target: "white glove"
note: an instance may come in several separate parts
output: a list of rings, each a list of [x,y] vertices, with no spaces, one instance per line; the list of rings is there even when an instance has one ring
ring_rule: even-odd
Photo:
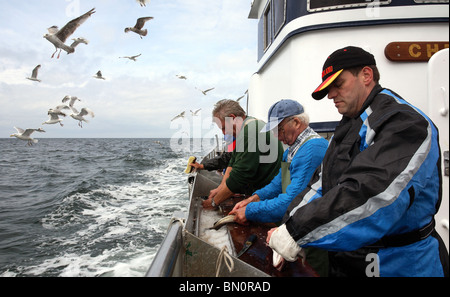
[[[283,258],[290,262],[295,262],[298,258],[299,254],[305,261],[305,255],[302,249],[295,241],[291,236],[287,230],[285,224],[276,229],[272,234],[269,242],[269,246]]]

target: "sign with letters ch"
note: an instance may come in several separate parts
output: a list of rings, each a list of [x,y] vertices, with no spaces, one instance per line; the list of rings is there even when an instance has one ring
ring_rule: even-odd
[[[428,62],[432,55],[441,50],[449,47],[449,41],[424,41],[418,42],[412,41],[410,42],[392,42],[388,44],[385,48],[385,55],[390,61],[397,62]]]

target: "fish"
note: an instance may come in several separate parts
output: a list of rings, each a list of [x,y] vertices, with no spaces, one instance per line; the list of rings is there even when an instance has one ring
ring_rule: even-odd
[[[285,259],[279,254],[274,250],[273,250],[272,263],[274,267],[274,268],[281,272],[283,270],[287,263]],[[302,265],[304,266],[306,261],[306,255],[304,249],[301,249],[301,250],[298,256],[301,258]]]
[[[273,257],[272,262],[273,260],[273,265],[277,270],[281,272],[286,264],[286,262],[284,258],[274,250],[273,251]]]
[[[210,228],[208,229],[213,229],[217,230],[221,228],[223,226],[229,223],[235,222],[235,215],[229,215],[215,222],[213,226]]]

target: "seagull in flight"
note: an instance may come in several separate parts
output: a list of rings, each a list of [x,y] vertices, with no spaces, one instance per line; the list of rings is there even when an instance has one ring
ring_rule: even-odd
[[[187,77],[183,75],[176,75],[176,77],[178,77],[180,79],[187,80]]]
[[[70,46],[66,45],[65,43],[68,37],[72,35],[78,27],[82,24],[94,13],[95,7],[89,11],[81,16],[72,20],[65,25],[61,30],[57,26],[53,26],[48,29],[49,33],[44,35],[44,39],[45,38],[54,45],[56,49],[51,58],[53,58],[59,48],[60,51],[57,58],[59,59],[62,50],[64,50],[69,54],[74,52],[76,47],[79,43],[83,43],[87,44],[87,40],[83,38],[75,39],[75,42]]]
[[[58,115],[64,116],[65,118],[66,114],[61,111],[65,109],[71,109],[71,107],[67,105],[63,104],[62,105],[58,105],[57,107],[49,109],[48,113],[54,113]]]
[[[146,22],[153,19],[153,17],[141,17],[143,18],[138,18],[135,26],[133,27],[128,27],[124,29],[125,33],[127,33],[130,31],[137,33],[140,37],[142,40],[142,36],[147,36],[148,30],[146,29],[142,30]]]
[[[93,76],[94,78],[99,79],[105,80],[106,79],[102,76],[102,72],[100,70],[95,74],[97,75]]]
[[[199,109],[195,111],[190,110],[190,111],[193,117],[194,116],[198,116],[198,112],[202,111],[200,110],[202,109]]]
[[[179,118],[184,118],[185,114],[184,110],[183,112],[173,118],[171,121],[173,121]]]
[[[150,3],[150,0],[137,0],[138,3],[140,3],[141,7],[145,7],[146,5],[146,3]]]
[[[90,42],[86,39],[82,37],[78,37],[80,38],[73,38],[73,43],[69,46],[75,50],[76,47],[81,43],[88,45],[89,43]]]
[[[95,115],[93,111],[87,108],[82,108],[80,112],[79,112],[74,108],[72,108],[73,113],[71,115],[72,118],[80,122],[78,124],[82,129],[82,123],[83,121],[87,123],[88,123],[88,120],[85,119],[84,116],[89,115],[93,118],[95,117]]]
[[[124,58],[134,61],[136,61],[136,57],[137,58],[141,56],[141,54],[133,56],[129,56],[119,57],[120,58]]]
[[[62,103],[69,101],[69,105],[60,105],[56,108],[61,110],[58,111],[61,111],[63,109],[73,109],[76,101],[80,101],[82,100],[75,96],[71,96],[67,95],[62,99]],[[65,108],[66,107],[68,108]]]
[[[32,81],[35,81],[40,82],[42,81],[37,78],[39,69],[41,68],[41,65],[38,65],[33,69],[31,77],[28,77],[26,78]]]
[[[197,88],[195,88],[199,90],[206,96],[208,92],[209,92],[215,89],[216,88],[212,88],[205,90],[201,90]]]
[[[36,139],[31,138],[31,134],[35,132],[45,132],[44,130],[40,128],[36,129],[28,129],[24,130],[20,128],[16,127],[14,127],[17,131],[17,133],[11,134],[10,137],[15,137],[22,140],[28,141],[28,146],[32,146],[34,142],[34,144],[38,143],[38,140]]]
[[[65,117],[67,115],[61,112],[54,112],[51,108],[48,112],[49,118],[47,121],[42,123],[42,125],[46,124],[50,125],[59,123],[62,128],[64,125],[62,123],[63,120],[58,117],[61,115]]]

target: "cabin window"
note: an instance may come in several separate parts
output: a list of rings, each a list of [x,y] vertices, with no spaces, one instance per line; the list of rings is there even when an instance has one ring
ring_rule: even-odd
[[[281,30],[284,25],[286,21],[286,0],[273,0],[269,1],[264,11],[263,19],[264,31],[264,50],[266,50],[271,44],[273,40]]]
[[[271,2],[269,2],[264,12],[264,49],[267,49],[271,43],[272,41],[273,32],[272,29],[272,15]]]
[[[337,9],[342,8],[361,7],[376,3],[380,5],[390,4],[391,0],[308,0],[308,11],[311,12],[325,10]]]
[[[277,0],[273,1],[273,8],[274,22],[274,26],[275,38],[281,30],[284,25],[286,21],[286,1],[284,0]]]

